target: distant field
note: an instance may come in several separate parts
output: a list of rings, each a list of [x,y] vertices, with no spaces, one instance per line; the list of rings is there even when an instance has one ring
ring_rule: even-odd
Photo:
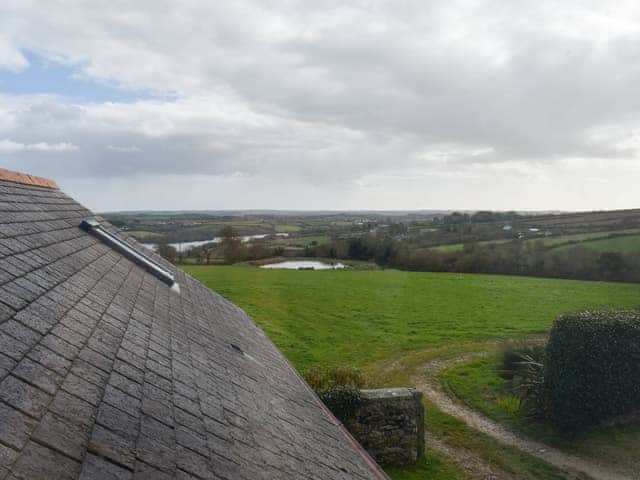
[[[316,242],[318,245],[329,242],[329,237],[325,235],[313,235],[315,236],[294,237],[288,238],[284,238],[280,237],[275,239],[272,243],[278,245],[298,245],[307,246],[314,242]]]
[[[568,243],[577,243],[586,241],[606,238],[614,235],[625,235],[640,234],[640,229],[626,229],[624,230],[616,230],[596,232],[592,232],[558,236],[543,238],[542,240],[546,246],[552,247],[555,246],[559,246]],[[529,241],[535,241],[534,239]]]
[[[130,230],[126,232],[127,234],[134,237],[138,239],[145,239],[150,237],[154,237],[158,236],[158,234],[153,232],[141,230]]]
[[[429,247],[428,250],[431,250],[439,252],[446,252],[459,251],[463,249],[464,245],[465,244],[459,243],[457,244],[450,244],[438,245],[433,247]]]
[[[582,242],[576,245],[565,245],[557,248],[560,249],[567,249],[574,248],[578,246],[584,248],[601,252],[609,251],[610,252],[618,252],[625,253],[640,252],[640,235],[631,235],[619,237]]]
[[[559,313],[589,308],[624,308],[640,307],[640,285],[485,275],[404,272],[398,271],[302,271],[268,270],[249,267],[220,267],[188,266],[185,270],[247,311],[298,368],[303,369],[316,365],[345,364],[364,366],[388,356],[421,348],[546,331]]]
[[[547,247],[561,249],[573,248],[577,246],[582,246],[596,250],[604,251],[607,249],[613,249],[610,251],[640,251],[640,235],[631,237],[632,234],[640,234],[640,229],[628,229],[626,230],[618,230],[599,232],[582,233],[549,237],[540,237],[528,238],[523,242],[541,242]],[[464,247],[464,243],[457,243],[434,246],[428,249],[441,252],[461,251]],[[490,240],[477,242],[478,245],[484,245],[506,243],[513,240],[499,239],[501,240]],[[625,242],[622,238],[608,239],[613,235],[619,235],[625,238],[635,238],[635,240],[630,242]],[[591,240],[601,240],[603,243],[601,248],[600,242],[591,242]],[[610,247],[608,241],[613,241]]]
[[[297,232],[301,230],[302,230],[302,226],[295,224],[279,224],[275,225],[275,231],[279,233],[293,232]]]
[[[435,251],[444,252],[459,251],[464,248],[464,243],[458,243],[456,244],[448,244],[431,247],[428,249]],[[490,240],[477,242],[476,241],[477,245],[485,246],[491,244],[495,244],[506,243],[513,240],[507,239],[500,239],[498,240]]]

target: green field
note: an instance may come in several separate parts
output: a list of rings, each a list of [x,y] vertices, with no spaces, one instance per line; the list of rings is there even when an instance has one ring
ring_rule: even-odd
[[[303,370],[312,366],[343,365],[348,364],[363,368],[370,376],[371,386],[409,385],[411,372],[422,362],[444,355],[483,348],[478,342],[494,339],[546,332],[558,314],[588,308],[630,308],[640,306],[640,285],[483,275],[405,272],[390,270],[362,271],[312,271],[266,270],[245,266],[222,267],[184,266],[185,270],[244,309],[254,318],[297,368]],[[517,478],[531,480],[551,480],[563,478],[561,473],[540,460],[501,444],[441,411],[425,399],[426,429],[451,447],[471,451],[485,461],[505,471],[517,473]],[[388,470],[394,480],[466,478],[458,469],[433,452],[427,452],[427,459],[414,467]]]
[[[470,341],[478,341],[546,331],[556,316],[565,312],[589,308],[640,307],[640,285],[483,275],[384,271],[308,271],[268,270],[249,267],[212,267],[188,266],[185,270],[247,311],[299,369],[320,365],[349,364],[363,366],[385,357],[412,350]]]
[[[447,244],[434,246],[429,248],[431,250],[441,252],[446,252],[459,251],[463,250],[465,244],[461,243],[457,243],[455,244]],[[497,244],[506,243],[512,241],[508,239],[499,239],[497,240],[493,240],[474,242],[475,244],[480,246],[484,246],[492,244]]]
[[[316,242],[318,245],[326,243],[329,241],[329,236],[325,235],[311,235],[313,236],[290,237],[279,237],[273,240],[272,244],[277,245],[298,245],[307,246],[311,244],[312,242]]]
[[[275,231],[279,233],[295,232],[299,232],[303,228],[301,225],[295,224],[278,224],[276,225],[275,226]]]
[[[132,230],[125,232],[129,235],[134,237],[135,238],[140,239],[144,239],[152,237],[157,237],[158,235],[159,234],[153,232],[141,230]]]
[[[581,247],[600,252],[640,253],[640,235],[629,235],[625,236],[588,241],[584,241],[576,245],[566,245],[557,248],[559,249],[568,249],[577,247]]]

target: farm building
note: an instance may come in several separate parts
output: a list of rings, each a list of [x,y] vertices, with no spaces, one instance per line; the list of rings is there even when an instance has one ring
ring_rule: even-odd
[[[266,335],[244,312],[122,233],[60,191],[53,181],[0,169],[0,478],[29,480],[78,479],[229,479],[385,479],[385,474],[326,409]]]

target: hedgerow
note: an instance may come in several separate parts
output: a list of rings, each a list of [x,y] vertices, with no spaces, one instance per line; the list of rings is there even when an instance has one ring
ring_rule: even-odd
[[[365,377],[361,371],[349,366],[338,366],[336,367],[319,367],[308,369],[303,375],[308,384],[313,388],[318,396],[329,409],[343,424],[347,424],[349,420],[357,411],[361,404],[362,400],[360,390],[365,384]]]
[[[549,416],[552,422],[563,430],[574,431],[585,429],[613,416],[626,414],[640,409],[640,311],[592,311],[561,316],[552,328],[545,356],[544,378],[548,399]]]
[[[362,404],[362,395],[359,389],[350,385],[335,386],[328,389],[320,390],[316,392],[318,396],[329,409],[345,426],[356,413]]]

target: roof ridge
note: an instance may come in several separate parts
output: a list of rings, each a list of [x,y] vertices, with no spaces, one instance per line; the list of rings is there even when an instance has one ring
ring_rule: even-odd
[[[57,183],[51,179],[13,171],[4,168],[0,168],[0,180],[15,183],[33,186],[43,187],[51,189],[59,189]]]

